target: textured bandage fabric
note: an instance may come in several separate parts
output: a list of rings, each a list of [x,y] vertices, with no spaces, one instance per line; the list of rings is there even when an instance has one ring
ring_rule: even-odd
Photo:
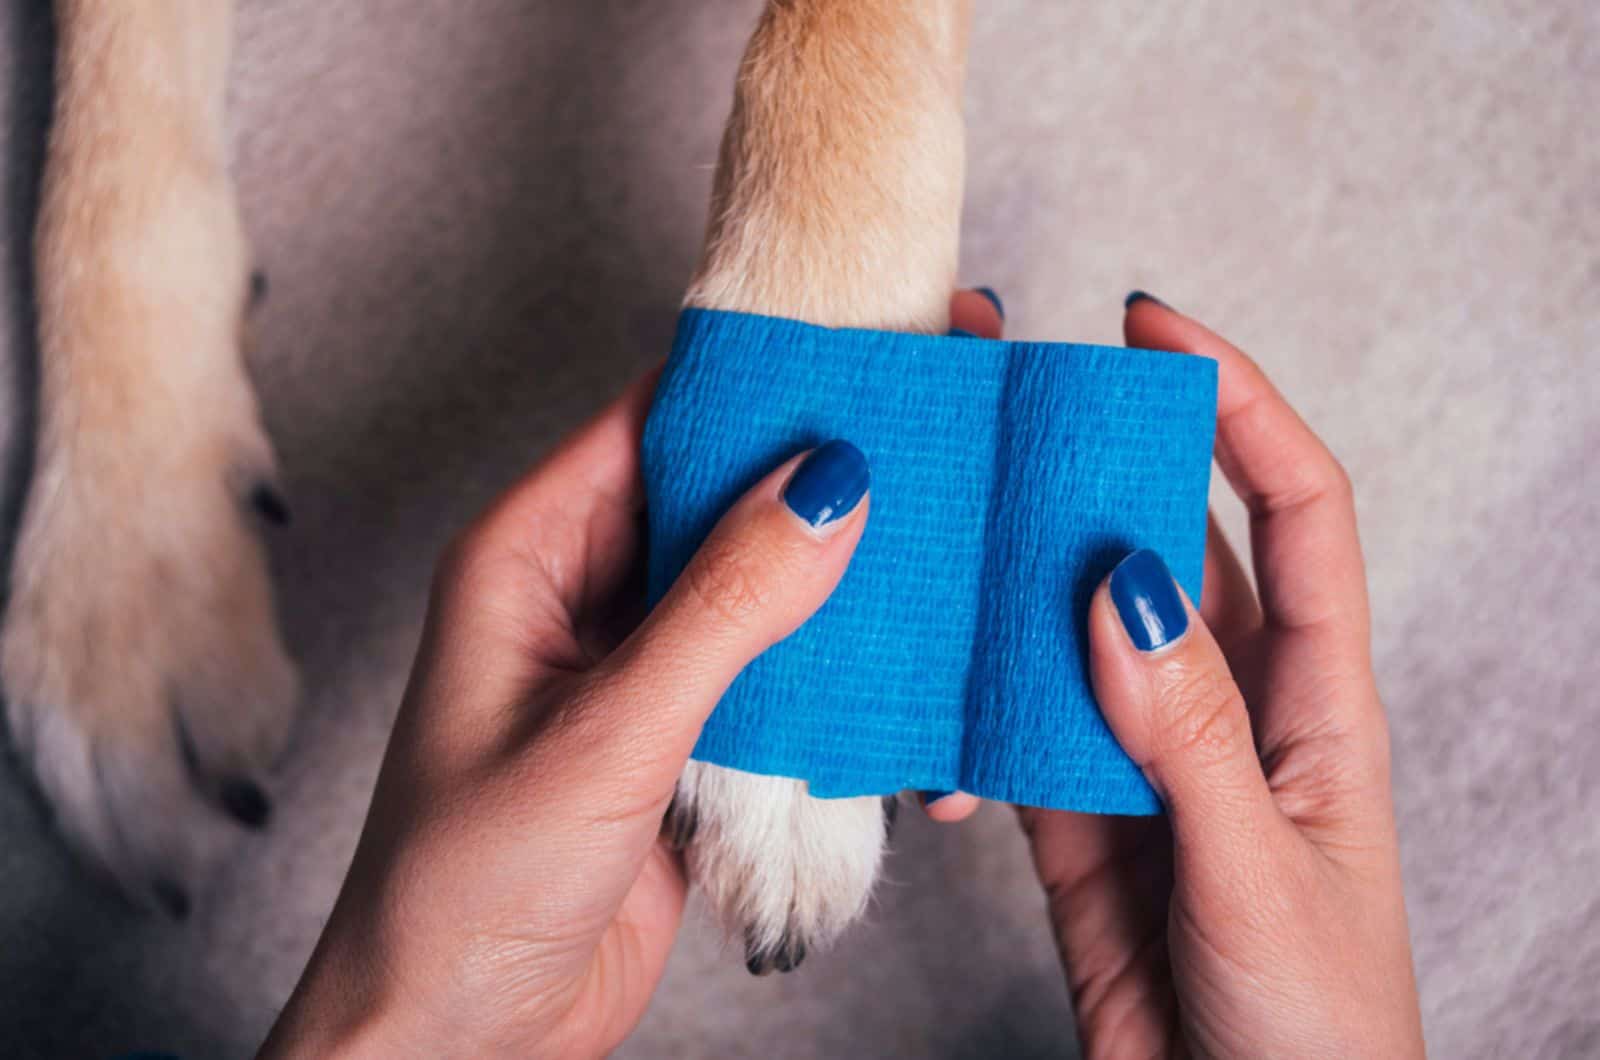
[[[1091,695],[1086,664],[1086,611],[1093,589],[1122,556],[1141,546],[1158,550],[1192,600],[1200,597],[1216,392],[1216,364],[1205,358],[1142,350],[823,328],[791,320],[704,310],[686,310],[645,429],[642,456],[650,523],[649,598],[658,601],[724,511],[750,486],[795,452],[834,438],[848,439],[868,456],[872,477],[868,524],[849,568],[831,598],[801,629],[763,654],[735,681],[702,731],[695,758],[748,771],[802,778],[819,797],[956,789],[1020,804],[1103,813],[1140,814],[1159,811],[1157,798],[1107,729]]]

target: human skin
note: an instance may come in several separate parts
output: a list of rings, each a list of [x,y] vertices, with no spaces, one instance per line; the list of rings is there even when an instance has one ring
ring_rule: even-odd
[[[648,377],[560,447],[459,537],[440,564],[421,648],[350,873],[318,946],[262,1055],[598,1055],[617,1045],[636,1024],[657,984],[680,921],[687,885],[681,860],[659,836],[660,822],[701,724],[741,667],[808,618],[838,582],[868,516],[870,496],[820,530],[796,518],[781,494],[802,453],[775,470],[728,512],[671,592],[647,618],[639,610],[642,492],[635,453],[654,382]],[[1200,610],[1179,599],[1185,628],[1151,652],[1134,647],[1106,584],[1090,610],[1092,677],[1106,721],[1166,802],[1167,817],[1135,820],[1022,810],[1089,1055],[1421,1055],[1421,1044],[1388,782],[1387,738],[1367,650],[1365,591],[1347,480],[1323,448],[1246,358],[1198,325],[1148,299],[1130,304],[1129,343],[1216,357],[1222,370],[1217,458],[1250,508],[1261,603],[1213,524]],[[971,291],[952,299],[953,326],[993,338],[1001,329],[997,307]],[[927,807],[935,820],[960,820],[978,801],[958,792]]]
[[[780,492],[804,454],[775,469],[728,512],[667,595],[647,617],[642,614],[643,492],[636,454],[656,378],[653,372],[564,443],[455,540],[438,566],[421,646],[345,885],[303,976],[261,1055],[596,1055],[611,1049],[636,1025],[659,979],[681,919],[687,884],[681,857],[659,836],[661,821],[702,724],[736,674],[766,647],[794,630],[824,601],[844,571],[868,516],[870,493],[836,522],[814,529],[784,504]],[[998,336],[1000,315],[989,299],[968,290],[952,297],[952,326]]]
[[[1198,323],[1148,297],[1130,299],[1124,327],[1128,345],[1210,356],[1220,365],[1216,460],[1248,511],[1257,594],[1213,520],[1210,526],[1202,599],[1198,612],[1159,566],[1167,584],[1155,587],[1183,616],[1153,648],[1139,622],[1127,627],[1118,612],[1130,595],[1115,571],[1094,595],[1089,614],[1091,673],[1097,700],[1112,731],[1164,800],[1165,817],[1130,819],[1022,809],[1088,1056],[1416,1057],[1424,1051],[1402,889],[1390,779],[1389,734],[1372,669],[1366,585],[1350,482],[1340,465],[1249,358]]]

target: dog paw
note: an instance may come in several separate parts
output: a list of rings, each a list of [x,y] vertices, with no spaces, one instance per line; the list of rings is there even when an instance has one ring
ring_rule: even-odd
[[[809,952],[826,946],[866,910],[893,820],[894,800],[875,797],[820,799],[810,796],[803,781],[746,773],[691,760],[681,778],[665,832],[682,845],[689,871],[731,933],[743,940],[747,966],[756,975],[793,970]]]
[[[242,470],[270,467],[270,452],[252,417],[247,438],[185,437],[184,431],[127,432],[109,443],[116,453],[89,454],[81,444],[42,453],[13,562],[10,598],[0,634],[0,679],[13,743],[71,845],[137,900],[183,917],[206,869],[239,826],[264,827],[271,808],[261,780],[286,740],[297,696],[297,676],[278,636],[261,524],[283,522],[289,513],[267,472]],[[249,387],[240,370],[235,385]]]

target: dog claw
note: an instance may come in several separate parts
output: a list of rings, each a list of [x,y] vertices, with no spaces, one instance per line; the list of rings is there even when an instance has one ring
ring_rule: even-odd
[[[288,525],[292,520],[292,512],[280,492],[269,484],[260,482],[251,490],[250,503],[257,513],[268,522],[280,526]]]
[[[805,943],[786,933],[773,948],[755,947],[748,939],[746,950],[746,967],[753,976],[765,976],[774,971],[785,973],[792,971],[800,965],[807,953]]]
[[[230,815],[247,828],[259,830],[265,827],[271,815],[271,802],[259,786],[248,779],[234,778],[222,782],[219,794],[221,802]]]

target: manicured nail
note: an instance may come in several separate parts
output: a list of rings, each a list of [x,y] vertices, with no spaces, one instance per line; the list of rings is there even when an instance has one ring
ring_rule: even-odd
[[[1128,293],[1124,301],[1125,310],[1130,309],[1137,303],[1143,301],[1148,301],[1165,308],[1173,308],[1158,298],[1142,290],[1134,289]]]
[[[1005,311],[1003,303],[1001,299],[995,290],[987,286],[981,286],[973,289],[979,294],[986,298],[992,303],[1002,322],[1005,320]]]
[[[793,512],[813,528],[820,528],[844,518],[856,507],[871,485],[867,460],[860,450],[847,441],[833,440],[817,448],[805,458],[793,474],[783,492],[783,500]]]
[[[925,790],[917,792],[924,808],[930,807],[935,803],[953,794],[953,791],[931,790]]]
[[[975,339],[980,337],[975,333],[966,329],[951,327],[946,334],[950,337],[973,338]]]
[[[1142,549],[1132,553],[1119,563],[1110,576],[1110,593],[1131,642],[1141,652],[1152,652],[1176,642],[1188,629],[1188,620],[1182,599],[1171,574],[1161,557],[1152,550]]]
[[[271,803],[260,787],[249,779],[233,778],[221,782],[220,799],[225,809],[244,826],[258,830],[264,827],[270,817]]]

